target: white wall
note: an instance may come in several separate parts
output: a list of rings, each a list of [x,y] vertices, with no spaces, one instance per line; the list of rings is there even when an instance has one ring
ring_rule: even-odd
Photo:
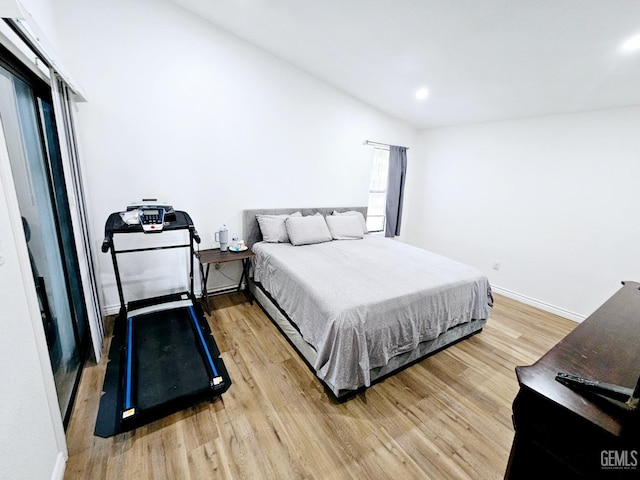
[[[623,280],[640,280],[640,205],[637,192],[640,175],[640,107],[435,129],[420,132],[418,146],[420,160],[412,171],[412,181],[422,185],[422,190],[413,189],[408,204],[405,238],[410,242],[474,265],[487,274],[493,284],[523,300],[530,300],[571,318],[580,319],[590,314],[620,287]],[[500,271],[492,270],[494,259],[503,262]]]
[[[372,151],[361,143],[366,139],[409,145],[415,140],[415,130],[342,93],[169,2],[155,0],[94,2],[63,0],[56,3],[65,61],[90,100],[78,108],[82,150],[88,182],[87,189],[94,219],[93,231],[101,235],[108,215],[143,197],[158,197],[190,213],[203,239],[202,248],[213,248],[214,231],[224,224],[240,235],[242,208],[297,206],[341,206],[366,204]],[[132,297],[152,294],[151,289],[166,287],[166,270],[155,270],[138,257],[130,257],[130,270],[121,273],[123,277],[141,272],[124,293]],[[101,255],[101,268],[107,307],[118,304],[109,256]],[[210,286],[233,283],[213,271]],[[177,289],[184,280],[178,273],[172,286]],[[228,269],[233,279],[238,272]]]

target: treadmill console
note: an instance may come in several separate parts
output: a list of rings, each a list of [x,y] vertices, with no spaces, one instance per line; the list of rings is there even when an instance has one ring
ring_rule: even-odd
[[[142,226],[144,232],[161,232],[163,228],[164,224],[164,216],[165,210],[162,208],[149,208],[141,207],[139,209],[140,213],[139,217],[141,226]]]
[[[176,215],[172,206],[153,198],[146,198],[139,202],[134,202],[127,206],[127,213],[137,213],[137,217],[130,223],[139,223],[142,227],[144,233],[158,232],[162,232],[165,222],[170,223],[176,221]],[[128,223],[126,219],[123,216],[123,220]]]

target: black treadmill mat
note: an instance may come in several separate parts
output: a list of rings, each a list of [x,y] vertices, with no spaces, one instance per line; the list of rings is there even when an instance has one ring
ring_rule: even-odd
[[[139,358],[134,366],[141,369],[136,376],[139,382],[133,384],[133,403],[136,408],[136,416],[121,420],[122,408],[125,396],[124,373],[126,364],[127,318],[120,315],[116,320],[114,327],[94,434],[106,438],[144,425],[200,402],[208,400],[225,392],[232,383],[206,319],[199,304],[195,302],[192,306],[201,332],[216,369],[222,381],[211,387],[203,353],[199,346],[201,341],[197,332],[192,327],[193,319],[188,307],[165,311],[166,317],[158,312],[133,317],[134,333],[137,327],[139,335],[134,335]],[[171,296],[155,299],[168,301],[181,300],[180,296]],[[175,310],[182,311],[174,318]]]
[[[186,396],[192,395],[196,392],[210,390],[210,379],[205,364],[208,360],[204,359],[199,346],[200,340],[196,335],[192,327],[193,320],[189,308],[183,308],[157,312],[133,317],[133,358],[137,381],[134,387],[134,404],[138,409],[147,410]]]

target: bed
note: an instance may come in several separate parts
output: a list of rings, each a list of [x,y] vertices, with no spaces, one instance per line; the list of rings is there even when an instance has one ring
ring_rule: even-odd
[[[342,399],[448,346],[481,331],[487,320],[492,306],[491,289],[487,278],[474,268],[433,253],[394,240],[371,234],[350,237],[357,215],[365,228],[366,207],[345,208],[281,209],[253,209],[243,211],[243,228],[246,244],[255,254],[249,286],[255,299],[318,377],[338,399]],[[289,228],[311,222],[315,225],[331,223],[330,238],[305,244],[304,236]],[[283,219],[292,238],[274,238],[264,222]],[[334,218],[350,216],[350,220]],[[350,226],[335,228],[336,224]]]

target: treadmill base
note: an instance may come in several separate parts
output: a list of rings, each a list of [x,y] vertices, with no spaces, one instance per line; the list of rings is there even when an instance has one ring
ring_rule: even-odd
[[[109,437],[141,426],[223,393],[230,387],[231,381],[207,322],[198,303],[184,301],[188,294],[174,294],[129,304],[130,319],[120,314],[115,323],[103,388],[94,434],[101,437]],[[181,300],[189,306],[144,313],[144,309],[152,306]],[[133,345],[131,358],[127,356],[129,341]],[[127,325],[134,325],[132,335],[128,330]],[[217,371],[217,376],[212,375],[212,370]]]

